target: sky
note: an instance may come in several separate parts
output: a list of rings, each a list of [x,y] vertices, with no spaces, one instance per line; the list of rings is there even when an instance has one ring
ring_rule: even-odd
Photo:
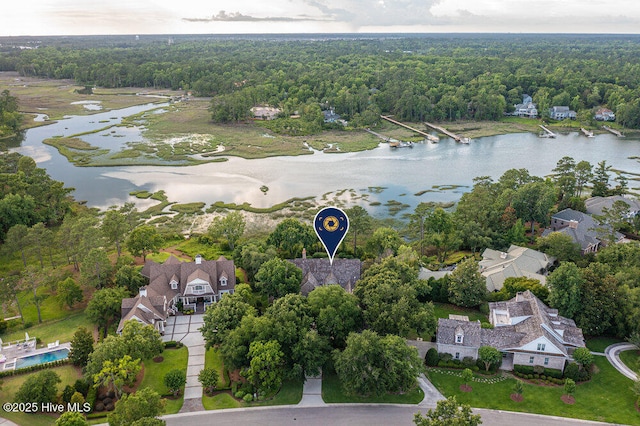
[[[635,34],[640,32],[640,0],[537,0],[529,1],[507,0],[18,0],[4,0],[0,11],[0,36],[41,35],[141,34],[230,34],[253,33],[378,33],[390,32],[440,33],[459,32],[512,33],[600,33]]]

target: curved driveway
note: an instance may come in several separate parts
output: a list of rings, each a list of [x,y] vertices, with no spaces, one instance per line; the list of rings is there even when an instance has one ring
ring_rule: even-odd
[[[638,375],[621,361],[619,356],[620,352],[636,349],[635,345],[628,343],[618,343],[608,346],[605,350],[605,354],[610,363],[622,374],[630,379],[635,381],[639,379]]]

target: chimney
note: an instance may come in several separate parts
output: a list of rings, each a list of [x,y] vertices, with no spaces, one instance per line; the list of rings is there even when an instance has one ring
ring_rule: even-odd
[[[147,291],[146,287],[140,287],[139,290],[139,296],[142,297],[147,297]]]
[[[195,261],[196,265],[200,265],[202,262],[202,257],[199,253],[197,256],[196,254]]]
[[[302,259],[306,259],[306,248],[303,248],[302,253]]]
[[[577,229],[578,225],[579,222],[575,220],[571,220],[570,222],[569,220],[569,227],[572,229]]]

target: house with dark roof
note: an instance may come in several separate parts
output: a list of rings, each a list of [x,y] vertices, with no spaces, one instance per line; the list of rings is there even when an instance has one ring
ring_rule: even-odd
[[[487,248],[482,255],[483,259],[479,262],[480,272],[482,276],[486,278],[487,290],[491,292],[498,291],[502,288],[505,280],[510,277],[525,277],[538,280],[542,285],[546,285],[546,276],[550,268],[555,263],[555,258],[548,256],[544,253],[529,248],[511,245],[507,251],[503,252]]]
[[[338,284],[348,292],[351,293],[361,275],[361,261],[358,259],[334,259],[332,264],[327,258],[316,259],[308,258],[303,254],[303,258],[293,259],[287,260],[302,269],[301,293],[306,296],[317,287],[327,285]]]
[[[584,336],[573,320],[558,315],[558,311],[547,306],[528,290],[517,294],[512,300],[489,303],[489,320],[494,328],[481,328],[479,321],[471,322],[462,317],[439,319],[437,337],[437,348],[439,353],[450,353],[454,358],[461,359],[465,356],[477,357],[477,350],[482,346],[493,346],[503,354],[502,369],[511,370],[514,365],[538,365],[563,371],[567,361],[572,361],[572,355],[576,348],[585,346]]]
[[[574,242],[580,245],[582,254],[593,252],[596,253],[603,244],[601,236],[601,226],[594,220],[592,216],[572,209],[565,209],[551,216],[551,226],[542,233],[543,237],[547,236],[553,232],[560,232],[568,235],[572,238]],[[616,232],[616,240],[622,241],[623,235]]]
[[[218,301],[225,294],[230,294],[234,292],[236,282],[234,262],[221,256],[218,260],[206,261],[199,254],[193,262],[182,262],[172,255],[162,264],[150,260],[146,261],[141,274],[149,280],[149,284],[141,289],[136,297],[123,299],[121,306],[121,319],[118,329],[119,333],[122,329],[126,320],[134,319],[145,324],[152,325],[162,333],[168,316],[176,313],[179,304],[185,309],[191,309],[195,312],[203,312],[210,305]]]

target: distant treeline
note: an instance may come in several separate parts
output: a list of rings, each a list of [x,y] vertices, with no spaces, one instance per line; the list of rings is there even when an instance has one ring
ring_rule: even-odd
[[[218,121],[240,121],[249,115],[248,107],[259,103],[282,107],[284,115],[303,110],[312,104],[329,107],[357,125],[369,125],[382,111],[405,121],[442,121],[464,119],[487,120],[496,119],[513,110],[513,105],[522,102],[522,94],[530,94],[543,117],[552,105],[565,105],[578,112],[578,120],[590,121],[595,107],[606,106],[616,113],[617,121],[626,127],[640,128],[640,37],[631,35],[609,36],[578,35],[503,35],[362,36],[284,36],[246,37],[184,36],[98,37],[68,37],[0,40],[0,70],[14,70],[25,76],[74,79],[78,84],[108,87],[144,87],[181,89],[197,96],[212,96],[214,119]]]

